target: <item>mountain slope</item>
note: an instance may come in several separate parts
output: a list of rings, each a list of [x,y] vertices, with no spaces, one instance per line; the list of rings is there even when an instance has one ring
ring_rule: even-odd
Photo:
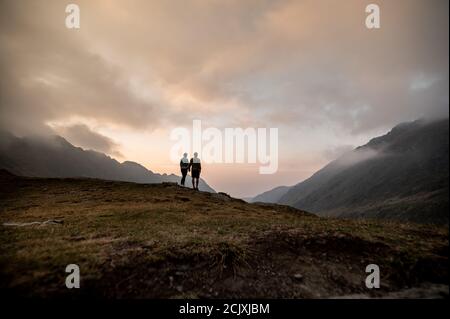
[[[249,202],[253,202],[272,203],[277,203],[281,198],[283,196],[289,191],[290,187],[288,186],[280,186],[260,194],[250,199]]]
[[[140,184],[92,179],[72,179],[18,178],[0,170],[0,199],[2,206],[0,217],[0,293],[8,296],[84,298],[321,298],[359,295],[375,297],[390,296],[390,292],[400,291],[404,298],[412,295],[404,287],[420,288],[423,297],[448,297],[448,227],[322,218],[287,206],[271,204],[252,204],[218,193],[198,192],[172,184]],[[364,283],[366,277],[365,266],[375,262],[382,270],[381,289],[367,289]],[[81,268],[81,289],[67,289],[64,284],[66,276],[65,266],[74,263]],[[436,294],[436,284],[442,294]]]
[[[47,177],[84,177],[144,183],[179,182],[181,178],[173,174],[170,175],[154,173],[137,163],[128,161],[121,163],[106,155],[95,151],[87,150],[74,146],[61,137],[57,136],[47,137],[28,137],[20,138],[16,137],[11,134],[4,132],[0,134],[0,167],[9,171],[14,174],[24,176]],[[214,190],[202,179],[199,184],[200,190],[214,192]],[[191,185],[190,176],[186,181],[186,185]]]
[[[361,217],[369,217],[404,220],[429,223],[448,223],[449,161],[449,119],[431,122],[417,121],[398,125],[387,134],[373,139],[368,143],[332,162],[306,180],[292,187],[278,202],[315,213],[322,216]]]

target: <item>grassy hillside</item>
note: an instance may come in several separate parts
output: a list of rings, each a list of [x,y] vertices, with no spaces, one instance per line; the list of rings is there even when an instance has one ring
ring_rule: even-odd
[[[5,294],[23,296],[70,297],[145,298],[202,297],[206,298],[249,297],[314,298],[360,294],[374,296],[381,296],[410,287],[418,287],[426,295],[448,293],[448,229],[422,225],[321,218],[289,207],[270,204],[252,204],[220,194],[197,192],[171,184],[139,184],[88,179],[54,179],[20,178],[2,172],[0,179],[0,198],[2,205],[0,216],[0,287]],[[375,263],[380,266],[382,288],[376,291],[369,291],[364,285],[366,264]],[[65,266],[72,263],[79,264],[81,272],[81,288],[69,290],[65,286]],[[54,220],[44,224],[26,224]]]

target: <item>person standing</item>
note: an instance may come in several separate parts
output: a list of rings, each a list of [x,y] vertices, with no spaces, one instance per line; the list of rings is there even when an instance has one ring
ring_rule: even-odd
[[[192,157],[189,164],[189,168],[191,171],[192,182],[193,188],[194,190],[198,190],[198,187],[201,170],[201,162],[199,158],[198,157],[198,153],[196,152],[195,151],[193,159]]]
[[[185,180],[190,167],[190,165],[189,161],[187,157],[188,154],[184,152],[183,156],[180,161],[180,167],[182,176],[181,181],[181,185],[184,186],[185,184]]]

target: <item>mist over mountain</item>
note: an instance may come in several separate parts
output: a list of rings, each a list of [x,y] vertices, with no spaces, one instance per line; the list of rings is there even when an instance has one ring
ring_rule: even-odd
[[[24,137],[20,138],[6,132],[0,132],[0,167],[16,175],[39,177],[81,177],[142,183],[180,182],[180,177],[176,175],[158,174],[135,162],[127,161],[122,163],[102,153],[76,147],[60,136],[40,137]],[[201,191],[215,192],[204,180],[200,180],[199,187]],[[186,185],[191,186],[191,180],[189,175],[186,180]]]
[[[330,163],[306,180],[289,188],[276,202],[288,205],[324,216],[352,217],[357,218],[368,217],[430,223],[448,223],[449,165],[449,123],[448,119],[431,121],[421,120],[397,125],[388,134],[371,139],[366,145],[359,147]],[[253,200],[273,202],[278,196],[281,189],[277,188],[257,196]]]

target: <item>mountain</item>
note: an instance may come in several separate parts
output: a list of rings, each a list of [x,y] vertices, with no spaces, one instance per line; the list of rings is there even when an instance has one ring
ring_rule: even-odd
[[[157,174],[134,162],[126,161],[122,163],[102,153],[76,147],[60,136],[42,137],[26,137],[20,138],[3,131],[0,135],[0,167],[7,170],[16,175],[38,177],[83,177],[143,183],[180,182],[180,177],[176,175]],[[215,192],[204,180],[200,180],[199,187],[201,191]],[[186,185],[191,185],[191,179],[187,176]]]
[[[254,203],[256,202],[271,203],[277,203],[281,198],[283,196],[289,191],[290,187],[288,186],[280,186],[273,189],[260,194],[254,197],[247,201]]]
[[[366,145],[359,147],[330,163],[306,180],[290,188],[277,202],[315,213],[321,216],[394,219],[424,223],[448,223],[449,219],[448,209],[449,179],[449,119],[430,121],[421,120],[397,125],[387,134],[370,140]],[[264,194],[267,199],[273,194]]]

